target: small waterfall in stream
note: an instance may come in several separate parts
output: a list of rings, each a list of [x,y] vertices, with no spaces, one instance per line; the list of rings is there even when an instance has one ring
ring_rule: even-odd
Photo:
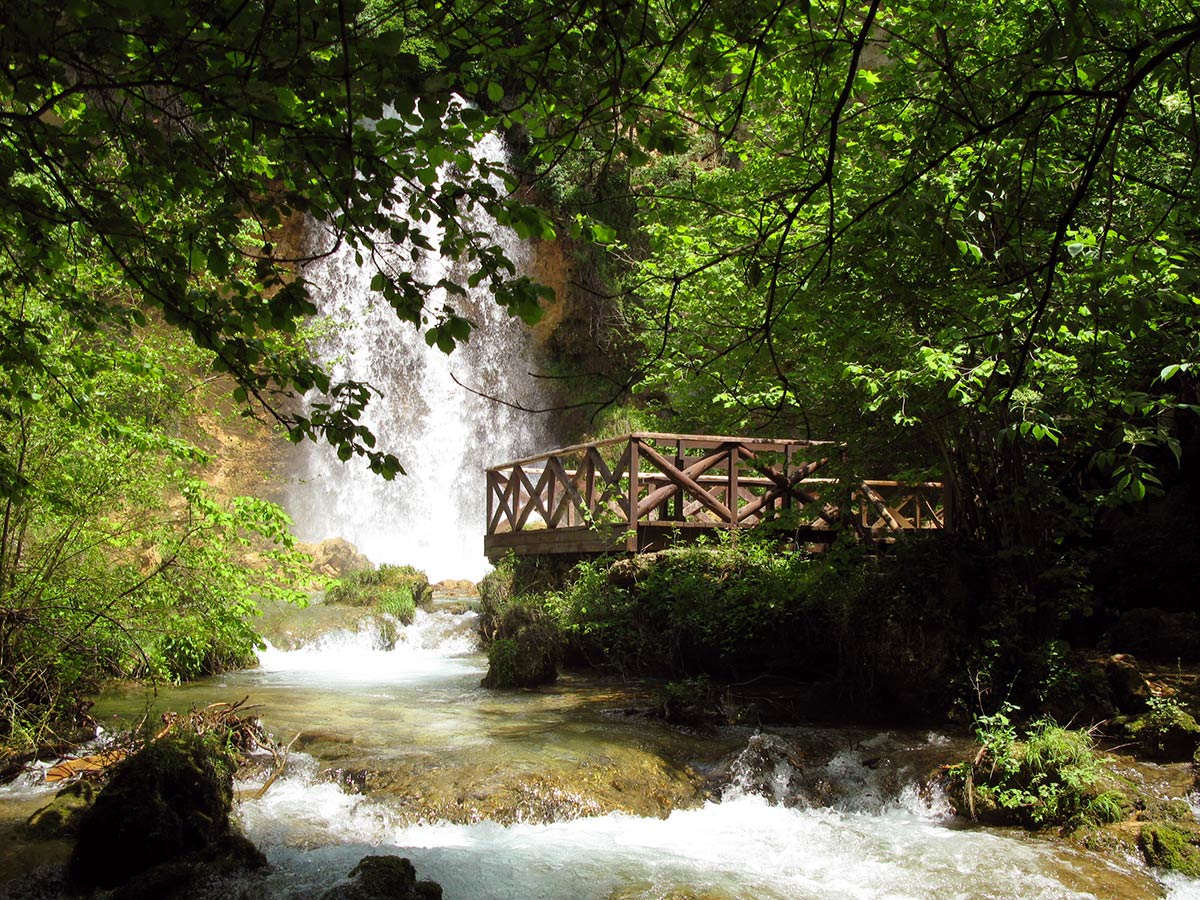
[[[399,322],[391,308],[369,289],[376,267],[356,264],[354,249],[343,245],[337,252],[305,269],[321,312],[340,327],[321,339],[318,352],[331,368],[334,380],[366,381],[383,394],[373,398],[362,421],[378,438],[377,448],[395,453],[408,474],[388,482],[370,472],[357,458],[342,464],[330,446],[306,442],[295,449],[294,482],[284,500],[301,541],[343,536],[376,563],[414,564],[434,581],[451,578],[478,580],[488,569],[482,550],[486,498],[483,473],[485,466],[547,449],[555,443],[545,418],[494,402],[460,387],[455,378],[478,391],[532,410],[549,406],[548,391],[530,376],[535,350],[531,331],[494,302],[484,284],[453,302],[456,310],[476,325],[468,343],[448,355],[426,345],[423,332],[410,323]],[[427,285],[446,277],[465,285],[465,274],[454,260],[424,251],[412,263],[408,247],[394,248],[381,238],[377,248],[387,266],[411,271]],[[488,234],[520,268],[529,266],[530,252],[511,231],[477,212],[476,228]],[[501,139],[490,135],[477,145],[476,157],[497,161],[506,157]],[[414,222],[437,248],[440,242],[439,224]],[[427,310],[438,311],[448,300],[440,288],[426,303]]]

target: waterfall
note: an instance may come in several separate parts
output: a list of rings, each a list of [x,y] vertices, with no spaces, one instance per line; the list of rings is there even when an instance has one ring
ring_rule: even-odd
[[[434,581],[451,578],[478,580],[489,568],[481,550],[485,523],[484,466],[547,449],[556,443],[545,418],[497,403],[464,389],[456,381],[530,409],[551,405],[545,388],[528,376],[536,352],[531,331],[493,302],[485,284],[454,301],[458,312],[476,325],[468,343],[448,355],[427,346],[421,329],[397,319],[392,309],[368,288],[377,267],[357,264],[354,250],[343,245],[337,252],[304,269],[321,313],[338,326],[319,341],[318,352],[336,380],[366,381],[383,395],[373,398],[362,420],[378,438],[377,448],[395,453],[408,474],[387,483],[356,458],[343,465],[329,446],[307,442],[296,449],[292,470],[294,477],[284,501],[302,541],[344,536],[376,563],[414,564]],[[411,271],[428,285],[444,277],[465,285],[465,276],[455,260],[424,252],[413,263],[407,246],[390,251],[381,238],[378,248],[387,266]],[[478,212],[477,229],[488,232],[520,269],[529,267],[531,252],[512,231]],[[504,160],[504,146],[493,134],[476,145],[476,158]],[[436,223],[412,223],[439,245],[440,229]],[[425,305],[428,310],[439,310],[447,300],[439,288]]]

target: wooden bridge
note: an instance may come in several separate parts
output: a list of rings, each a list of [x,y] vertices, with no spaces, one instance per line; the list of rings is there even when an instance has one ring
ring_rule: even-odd
[[[838,481],[815,474],[844,447],[834,442],[650,433],[632,433],[617,438],[576,445],[488,468],[485,554],[495,559],[511,551],[518,554],[597,553],[616,550],[647,551],[722,531],[734,532],[783,516],[796,542],[822,545],[832,542],[839,531],[850,528],[863,540],[892,541],[911,531],[943,530],[948,523],[942,483],[905,484],[893,481],[864,481],[848,489]]]

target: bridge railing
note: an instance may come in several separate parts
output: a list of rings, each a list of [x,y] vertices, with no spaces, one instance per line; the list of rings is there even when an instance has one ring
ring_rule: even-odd
[[[830,541],[838,528],[849,526],[868,539],[888,540],[910,530],[939,529],[946,525],[940,483],[906,484],[890,481],[867,481],[846,492],[838,481],[815,475],[842,447],[834,442],[637,432],[615,438],[567,447],[488,468],[486,551],[490,556],[505,552],[597,552],[621,546],[633,551],[661,545],[682,534],[750,527],[788,511],[788,521],[802,540]]]

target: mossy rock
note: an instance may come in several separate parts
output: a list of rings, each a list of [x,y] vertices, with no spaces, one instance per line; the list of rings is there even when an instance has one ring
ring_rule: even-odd
[[[558,676],[555,649],[544,644],[534,632],[522,631],[512,637],[495,639],[488,648],[489,670],[481,682],[482,687],[494,689],[534,687],[554,682]]]
[[[50,803],[33,813],[26,822],[24,832],[25,836],[43,840],[52,840],[76,834],[83,817],[93,804],[96,796],[96,788],[88,781],[78,781],[60,789]]]
[[[442,892],[441,886],[434,882],[417,880],[415,869],[409,859],[395,856],[367,856],[362,859],[349,874],[351,881],[346,884],[335,886],[321,895],[321,900],[440,900]]]
[[[214,858],[216,849],[228,844],[231,835],[229,817],[233,797],[231,761],[197,735],[177,735],[154,741],[115,768],[111,779],[79,823],[78,840],[69,865],[70,878],[79,888],[113,888],[164,864],[173,865],[190,856]],[[238,852],[245,857],[247,848],[238,845]]]
[[[512,602],[502,610],[490,634],[492,639],[488,647],[489,671],[480,684],[488,688],[508,688],[531,687],[554,682],[558,674],[558,662],[561,655],[562,635],[553,619],[541,608],[531,603]]]
[[[1191,714],[1175,703],[1152,702],[1148,711],[1135,717],[1128,717],[1115,720],[1115,724],[1122,728],[1126,736],[1135,740],[1144,755],[1160,761],[1189,762],[1194,761],[1200,746],[1200,725]]]
[[[726,717],[723,707],[721,690],[704,676],[677,682],[669,682],[654,692],[655,709],[665,721],[683,725],[701,725],[726,724]]]
[[[1160,821],[1148,823],[1142,827],[1138,839],[1138,844],[1147,863],[1152,866],[1175,871],[1190,877],[1200,877],[1200,827],[1194,823]]]

